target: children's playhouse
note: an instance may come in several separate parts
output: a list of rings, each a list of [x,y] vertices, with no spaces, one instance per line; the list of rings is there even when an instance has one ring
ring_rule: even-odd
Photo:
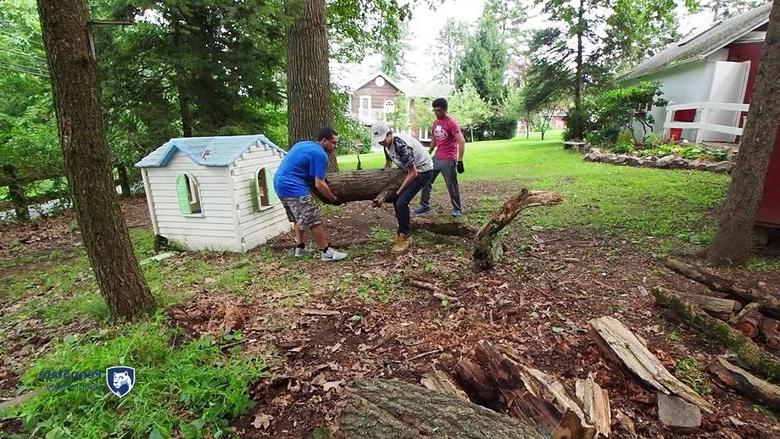
[[[191,250],[210,250],[244,252],[290,230],[291,226],[273,188],[273,176],[286,152],[263,135],[175,138],[165,143],[136,164],[141,171],[154,233]]]

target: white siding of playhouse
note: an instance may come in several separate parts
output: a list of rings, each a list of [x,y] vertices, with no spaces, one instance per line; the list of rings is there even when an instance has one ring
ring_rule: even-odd
[[[231,165],[230,169],[238,219],[238,225],[242,239],[242,252],[262,244],[273,237],[291,231],[291,224],[288,220],[284,209],[278,199],[275,204],[260,211],[256,211],[251,187],[255,181],[255,173],[262,168],[270,170],[269,186],[273,185],[272,177],[281,162],[282,158],[274,150],[261,146],[253,146]]]
[[[147,197],[154,203],[150,208],[158,229],[154,232],[193,250],[242,251],[239,235],[236,226],[235,212],[231,200],[232,189],[225,167],[206,167],[195,164],[184,154],[178,151],[165,167],[145,169],[147,183],[151,194]],[[202,215],[185,215],[180,213],[176,188],[176,177],[182,173],[186,173],[194,177],[199,187]]]

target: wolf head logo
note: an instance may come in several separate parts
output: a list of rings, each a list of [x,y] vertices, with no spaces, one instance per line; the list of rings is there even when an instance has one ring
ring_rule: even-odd
[[[135,382],[135,372],[134,368],[128,367],[117,366],[115,367],[110,367],[106,369],[106,382],[111,392],[120,397],[123,397],[131,391]]]

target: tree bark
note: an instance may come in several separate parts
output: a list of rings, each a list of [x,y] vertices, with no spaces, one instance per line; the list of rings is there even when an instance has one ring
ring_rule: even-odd
[[[38,0],[38,8],[51,79],[60,141],[64,159],[64,165],[84,246],[101,292],[114,318],[133,318],[154,307],[154,300],[141,273],[115,193],[108,147],[105,134],[100,102],[96,63],[91,54],[88,38],[88,8],[86,0]]]
[[[774,0],[770,16],[762,55],[738,157],[732,175],[732,179],[718,223],[718,228],[714,239],[709,248],[708,257],[711,262],[720,265],[741,265],[748,260],[752,246],[752,233],[756,210],[762,194],[767,167],[774,147],[775,137],[780,129],[780,107],[777,102],[780,97],[780,83],[776,76],[780,68],[780,0]]]
[[[339,431],[336,437],[348,439],[427,439],[437,438],[486,439],[491,438],[522,439],[543,437],[533,426],[466,401],[462,399],[402,382],[377,380],[373,381],[357,381],[350,390],[353,396],[348,406],[343,410],[338,419]]]
[[[499,239],[497,239],[499,232],[507,225],[525,208],[544,205],[552,205],[560,203],[561,199],[557,193],[546,191],[530,191],[523,189],[519,193],[504,203],[502,207],[492,215],[490,219],[485,223],[476,235],[473,256],[475,267],[480,271],[492,268],[503,255],[503,248]]]
[[[25,197],[23,185],[17,178],[15,167],[9,163],[8,163],[3,166],[3,172],[8,179],[9,197],[10,198],[15,211],[15,216],[17,220],[26,221],[30,221],[30,216],[27,197]]]
[[[671,312],[671,317],[679,321],[699,330],[713,340],[731,349],[737,356],[742,364],[749,369],[765,376],[771,381],[776,382],[780,379],[780,360],[775,356],[765,351],[754,342],[746,337],[726,323],[707,314],[698,306],[688,302],[671,292],[654,289],[652,294],[655,296],[657,305],[667,309]]]
[[[288,141],[290,147],[300,140],[312,139],[318,129],[332,125],[332,109],[330,93],[329,64],[325,12],[325,0],[286,0],[285,7],[289,16],[296,17],[287,32],[286,45],[288,116]],[[335,153],[329,153],[328,172],[339,172]]]
[[[717,380],[723,384],[755,400],[765,403],[775,409],[780,409],[780,387],[763,380],[732,364],[721,356],[708,367],[709,372],[714,375]]]
[[[345,202],[375,200],[379,203],[388,201],[392,196],[399,189],[404,177],[403,171],[393,168],[378,169],[335,173],[328,173],[327,178],[327,183],[334,195],[341,201]],[[326,199],[313,188],[312,193],[325,203]]]
[[[127,171],[126,166],[120,163],[116,165],[117,172],[122,194],[120,195],[124,198],[128,198],[132,195],[131,190],[131,185]]]
[[[737,311],[742,308],[741,304],[734,300],[692,293],[675,291],[676,294],[691,302],[699,305],[706,311],[710,313],[716,317],[726,321],[733,317],[733,312]],[[661,287],[657,287],[657,288],[665,290]]]
[[[584,139],[584,131],[581,101],[583,78],[583,51],[584,53],[583,37],[585,30],[584,18],[585,4],[585,0],[581,0],[578,9],[577,34],[577,45],[575,65],[574,103],[576,112],[576,116],[572,127],[573,138],[579,140]]]

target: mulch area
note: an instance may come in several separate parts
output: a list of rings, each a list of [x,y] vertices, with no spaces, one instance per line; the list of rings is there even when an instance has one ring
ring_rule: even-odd
[[[180,326],[189,337],[241,330],[244,352],[269,356],[269,377],[253,384],[250,394],[257,404],[247,413],[232,422],[238,436],[249,438],[308,438],[316,427],[334,428],[339,410],[347,403],[349,382],[359,378],[383,378],[418,383],[422,374],[435,368],[449,372],[481,339],[513,348],[531,365],[559,378],[573,395],[574,380],[593,373],[598,383],[610,393],[615,437],[684,437],[662,426],[657,418],[655,396],[607,363],[587,334],[588,320],[608,314],[617,318],[647,341],[648,346],[670,369],[676,359],[689,356],[705,366],[723,351],[686,328],[669,324],[645,290],[656,285],[695,292],[703,288],[665,269],[649,250],[617,239],[571,231],[540,231],[529,237],[514,230],[506,237],[509,249],[500,267],[477,276],[470,271],[468,252],[453,251],[453,242],[468,250],[468,241],[448,239],[448,245],[438,245],[433,235],[414,236],[410,252],[399,257],[390,254],[389,247],[337,264],[306,263],[314,286],[302,305],[280,305],[269,295],[238,297],[205,291],[166,311],[170,325]],[[753,402],[726,390],[703,373],[717,412],[706,417],[695,437],[719,438],[780,437],[780,428],[773,419],[753,409]],[[352,203],[325,220],[332,241],[368,239],[374,226],[395,230],[392,208],[372,209],[369,203]],[[400,278],[404,289],[384,302],[374,293],[368,301],[354,292],[339,291],[333,284],[346,274],[372,279]],[[507,186],[484,183],[464,184],[466,215],[473,211],[482,195],[508,196]],[[456,298],[459,306],[442,303],[429,292],[406,285],[409,278],[431,281]],[[727,275],[750,284],[780,285],[780,273],[754,273],[731,270]],[[124,206],[138,221],[145,216],[143,199]],[[2,246],[26,232],[0,228]],[[434,193],[444,213],[446,193]],[[50,240],[60,244],[70,239],[54,234]]]

